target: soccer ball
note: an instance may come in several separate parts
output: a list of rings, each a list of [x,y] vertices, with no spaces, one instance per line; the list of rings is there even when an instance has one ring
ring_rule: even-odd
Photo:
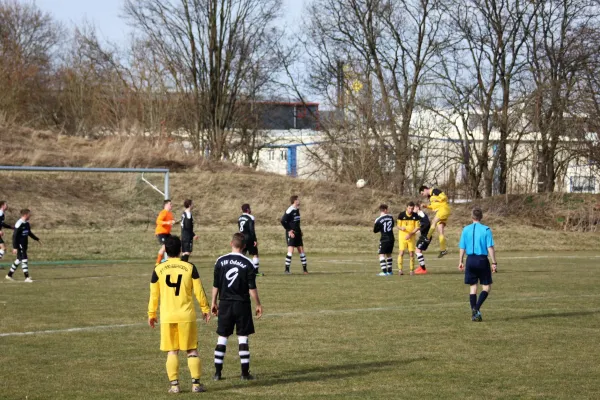
[[[367,182],[363,179],[359,179],[356,183],[357,188],[361,188],[365,187],[365,186]]]

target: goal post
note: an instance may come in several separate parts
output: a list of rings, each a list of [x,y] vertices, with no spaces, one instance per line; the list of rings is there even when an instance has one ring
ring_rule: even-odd
[[[163,168],[102,168],[92,167],[88,168],[84,167],[54,167],[32,166],[0,166],[0,171],[15,171],[38,172],[71,172],[94,173],[142,173],[142,180],[160,194],[163,195],[165,200],[169,198],[169,169]],[[164,178],[164,190],[162,191],[143,176],[147,173],[163,174]]]

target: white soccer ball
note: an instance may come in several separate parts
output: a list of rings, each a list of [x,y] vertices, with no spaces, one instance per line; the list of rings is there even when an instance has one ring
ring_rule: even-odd
[[[359,179],[356,183],[357,188],[361,188],[365,187],[365,186],[367,182],[363,179]]]

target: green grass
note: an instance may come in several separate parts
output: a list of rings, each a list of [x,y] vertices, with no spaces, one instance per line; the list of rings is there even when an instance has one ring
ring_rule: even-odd
[[[29,257],[31,261],[82,260],[147,260],[159,249],[152,228],[148,230],[145,226],[128,229],[98,230],[78,230],[70,229],[46,230],[32,229],[43,241],[43,245],[30,241]],[[544,230],[525,226],[493,226],[496,248],[520,251],[571,251],[575,245],[579,248],[600,248],[600,234]],[[352,254],[370,254],[378,248],[379,235],[373,234],[371,227],[336,226],[318,226],[310,225],[303,229],[305,247],[310,254],[347,254],[350,248]],[[215,257],[227,251],[231,236],[236,230],[236,225],[226,226],[201,226],[196,231],[201,239],[195,243],[194,254],[203,257]],[[267,226],[261,225],[257,229],[261,254],[266,255],[280,254],[285,239],[282,226]],[[448,228],[447,237],[451,252],[456,252],[462,226],[458,222]],[[437,248],[437,233],[432,248]],[[173,234],[179,234],[179,229],[175,229]],[[1,265],[9,265],[6,259]],[[7,241],[10,252],[10,237]]]
[[[259,288],[266,314],[257,324],[257,334],[251,338],[252,370],[260,379],[248,384],[240,382],[236,339],[231,339],[225,363],[225,381],[214,383],[210,379],[217,321],[199,325],[200,352],[208,393],[199,396],[208,399],[284,398],[371,399],[470,399],[483,398],[521,399],[536,398],[569,399],[600,398],[600,355],[597,337],[600,326],[600,307],[598,255],[591,253],[500,253],[500,273],[495,275],[493,290],[482,310],[484,323],[471,323],[467,290],[456,267],[456,254],[438,261],[430,255],[430,275],[379,278],[376,256],[353,253],[309,257],[311,275],[301,276],[298,258],[294,258],[291,277],[282,275],[282,257],[263,257],[261,264],[266,276],[259,279]],[[23,336],[0,336],[0,399],[128,399],[169,398],[166,393],[165,355],[159,351],[159,331],[145,326],[151,262],[114,265],[68,265],[31,267],[34,284],[0,282],[0,333],[54,331]],[[212,258],[195,259],[209,291]],[[184,398],[191,398],[186,361],[181,357]],[[90,327],[82,332],[64,329]]]

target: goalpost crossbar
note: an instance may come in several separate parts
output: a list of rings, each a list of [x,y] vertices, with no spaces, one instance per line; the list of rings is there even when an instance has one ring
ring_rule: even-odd
[[[41,172],[73,172],[96,173],[142,173],[142,180],[149,185],[155,190],[163,195],[165,199],[169,199],[169,169],[163,168],[104,168],[92,167],[88,168],[82,167],[54,167],[32,166],[0,166],[0,171],[18,171]],[[143,173],[155,173],[164,175],[164,191],[160,191],[157,187],[144,178]]]

